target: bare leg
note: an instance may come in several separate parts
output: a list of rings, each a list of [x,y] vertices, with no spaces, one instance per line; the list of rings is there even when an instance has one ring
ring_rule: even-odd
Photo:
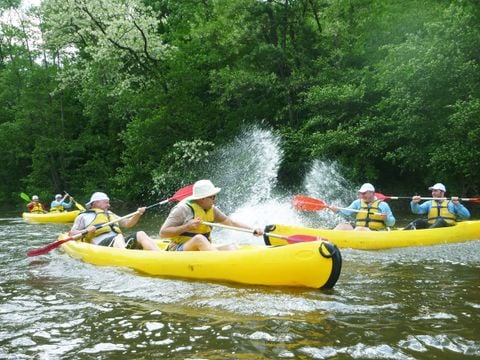
[[[346,223],[340,223],[342,224],[338,224],[334,229],[335,230],[353,230],[353,228],[350,224]]]
[[[196,235],[189,240],[183,244],[183,247],[184,251],[217,251],[217,248],[211,244],[205,236],[198,234],[200,235]]]
[[[118,248],[123,248],[123,250],[126,246],[125,241],[123,234],[118,234],[114,239],[113,247]]]
[[[216,248],[221,251],[232,251],[237,250],[240,248],[235,244],[218,244],[220,245],[215,245]]]
[[[161,251],[161,250],[151,238],[143,231],[140,231],[136,233],[136,238],[138,242],[142,247],[145,250],[157,251]]]
[[[371,229],[367,227],[357,226],[359,227],[357,227],[353,230],[358,231],[371,231]]]

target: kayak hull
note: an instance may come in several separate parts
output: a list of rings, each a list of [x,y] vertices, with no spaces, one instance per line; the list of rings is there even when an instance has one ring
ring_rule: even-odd
[[[337,281],[340,274],[342,260],[340,252],[333,244],[321,241],[284,246],[260,246],[246,245],[235,251],[185,251],[181,252],[129,250],[98,246],[78,241],[69,241],[62,245],[63,250],[71,256],[95,265],[128,267],[153,276],[171,277],[237,283],[255,285],[304,287],[322,289],[332,288]],[[167,242],[160,241],[159,246],[164,248]]]
[[[465,221],[457,223],[456,226],[433,229],[409,230],[396,229],[391,231],[352,231],[340,230],[318,229],[294,226],[276,224],[267,226],[267,232],[275,234],[280,234],[288,237],[297,234],[307,235],[320,237],[328,240],[340,248],[348,248],[366,250],[373,250],[417,246],[425,246],[450,243],[471,241],[480,239],[480,221]],[[265,237],[265,241],[267,245],[276,245],[287,244],[286,240],[270,237]]]
[[[55,212],[39,213],[35,213],[23,212],[22,217],[26,222],[38,224],[39,223],[72,223],[81,211],[78,210],[73,210],[75,211]]]

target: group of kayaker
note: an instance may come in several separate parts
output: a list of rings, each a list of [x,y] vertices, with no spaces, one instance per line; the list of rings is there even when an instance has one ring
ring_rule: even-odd
[[[452,197],[449,199],[445,198],[446,188],[442,183],[437,183],[428,188],[432,193],[432,197],[420,204],[422,197],[417,195],[413,196],[410,203],[411,210],[413,214],[423,215],[427,214],[427,218],[416,219],[407,225],[404,230],[445,227],[454,225],[459,219],[464,220],[470,218],[470,213],[468,209],[460,203],[460,197]],[[358,231],[387,230],[395,224],[395,219],[388,203],[377,197],[374,186],[369,183],[364,183],[358,191],[358,198],[354,201],[346,208],[340,209],[333,205],[329,208],[346,216],[355,216],[355,227],[348,223],[339,224],[335,229],[338,230],[354,230]]]
[[[248,229],[248,226],[227,216],[214,205],[221,188],[215,187],[210,180],[199,180],[193,186],[192,195],[177,204],[171,211],[160,230],[160,238],[169,238],[170,242],[166,250],[171,251],[203,251],[236,250],[236,245],[226,245],[214,246],[211,242],[210,234],[211,228],[202,222],[211,222]],[[110,206],[109,197],[104,192],[95,192],[86,205],[88,209],[77,216],[68,235],[73,236],[87,231],[83,240],[97,245],[129,249],[160,250],[154,241],[143,231],[139,231],[132,235],[125,237],[122,232],[121,227],[129,228],[134,226],[145,212],[145,207],[138,208],[136,214],[129,218],[120,220],[108,226],[98,227],[99,225],[111,222],[119,217],[109,210]],[[263,230],[259,228],[253,232],[258,236],[263,235]]]
[[[56,194],[55,199],[51,202],[50,207],[50,212],[62,212],[72,207],[73,201],[67,193],[63,198],[61,194]],[[41,203],[39,198],[37,195],[33,195],[30,202],[26,205],[29,212],[34,213],[46,213],[47,211],[45,205]],[[66,199],[70,199],[70,201],[66,203]]]
[[[235,244],[217,245],[212,244],[210,235],[212,223],[245,229],[251,229],[248,225],[232,219],[219,210],[214,204],[221,188],[215,187],[210,180],[199,180],[192,187],[191,195],[185,198],[174,207],[161,227],[159,234],[161,238],[167,238],[171,241],[165,250],[170,251],[207,251],[234,250],[238,248]],[[120,227],[130,228],[135,226],[147,208],[141,206],[132,216],[121,218],[109,210],[110,206],[109,197],[104,192],[94,192],[86,205],[88,209],[77,216],[69,233],[70,236],[83,235],[82,240],[97,245],[110,247],[159,251],[160,249],[152,239],[143,231],[137,231],[132,235],[125,237]],[[354,200],[347,208],[339,208],[331,204],[329,208],[346,216],[355,216],[355,227],[348,223],[340,223],[334,230],[345,230],[368,231],[387,230],[395,225],[395,218],[388,204],[379,197],[371,183],[364,183],[358,191],[358,199]],[[469,219],[470,213],[460,202],[458,197],[445,198],[446,189],[443,184],[438,183],[428,188],[432,191],[432,197],[420,204],[421,196],[413,196],[411,200],[411,211],[415,214],[427,214],[427,219],[417,219],[406,226],[404,230],[441,227],[454,225],[458,219]],[[70,203],[65,201],[69,196],[57,194],[51,204],[51,211],[61,211],[71,207],[74,200],[70,196]],[[38,196],[34,195],[31,202],[27,206],[31,212],[45,212],[45,208],[40,202]],[[263,235],[263,228],[253,229],[253,234],[257,236]]]

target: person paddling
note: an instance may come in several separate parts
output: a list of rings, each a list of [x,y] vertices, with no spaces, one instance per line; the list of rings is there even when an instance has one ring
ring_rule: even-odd
[[[76,218],[68,236],[74,236],[81,233],[83,229],[88,229],[88,233],[82,240],[96,245],[119,248],[136,249],[153,250],[158,251],[160,250],[153,240],[143,231],[139,231],[125,238],[120,227],[130,228],[137,224],[138,221],[145,211],[145,207],[138,208],[138,213],[129,218],[120,220],[118,223],[114,223],[108,226],[96,228],[96,225],[107,223],[119,217],[108,209],[110,208],[109,198],[104,192],[96,192],[91,195],[90,201],[86,204],[88,210],[80,214]]]
[[[348,223],[343,223],[336,226],[335,230],[352,230],[361,231],[382,230],[386,230],[390,227],[394,226],[395,222],[395,218],[388,204],[387,203],[376,198],[375,193],[375,189],[373,185],[369,183],[364,183],[358,191],[359,198],[350,204],[347,209],[337,209],[339,208],[331,204],[330,209],[337,213],[337,211],[346,216],[352,216],[356,214],[355,228]]]
[[[428,188],[431,190],[433,199],[420,204],[421,196],[414,195],[410,204],[412,213],[417,214],[428,214],[426,219],[417,219],[408,224],[404,229],[405,230],[446,227],[455,225],[458,219],[466,219],[470,218],[470,213],[468,209],[460,203],[460,199],[457,197],[453,197],[449,200],[445,198],[446,188],[442,183],[437,183]]]
[[[72,207],[73,203],[71,199],[71,197],[69,202],[64,201],[70,196],[66,194],[63,198],[61,194],[56,194],[54,199],[51,203],[50,208],[50,212],[62,212],[66,210],[64,209],[69,209]]]
[[[210,234],[212,229],[209,225],[202,224],[203,221],[217,223],[246,229],[250,229],[251,227],[228,217],[215,206],[216,197],[222,188],[215,187],[210,180],[199,180],[193,186],[193,195],[176,205],[172,210],[160,229],[160,237],[165,238],[169,238],[170,242],[167,248],[168,251],[206,251],[229,250],[235,250],[236,246],[232,245],[216,246],[212,245]],[[263,230],[259,228],[254,230],[254,233],[257,237],[263,235]]]
[[[33,200],[27,204],[27,209],[28,209],[30,213],[45,213],[47,212],[44,205],[40,202],[39,198],[37,195],[33,195],[31,200]]]

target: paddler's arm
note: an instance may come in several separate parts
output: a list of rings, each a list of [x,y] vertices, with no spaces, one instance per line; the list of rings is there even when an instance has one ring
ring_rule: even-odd
[[[451,201],[448,205],[449,211],[454,214],[456,214],[459,218],[464,219],[469,219],[471,215],[469,211],[465,206],[460,203],[460,199],[457,197],[453,197],[452,196]]]
[[[146,207],[142,207],[137,209],[137,213],[131,217],[120,221],[119,224],[121,227],[130,228],[137,224],[141,216],[145,213],[146,209]]]
[[[252,229],[252,227],[248,225],[238,221],[232,219],[228,217],[223,221],[219,222],[219,223],[230,226],[242,228],[247,229]],[[255,228],[253,232],[253,233],[255,236],[259,236],[263,235],[263,229],[259,228]]]
[[[185,232],[187,232],[194,229],[198,227],[202,222],[200,218],[196,218],[188,221],[184,224],[176,226],[169,226],[166,222],[161,228],[159,234],[161,238],[169,238],[177,236]]]
[[[387,227],[393,227],[395,224],[396,220],[389,206],[386,202],[380,202],[379,206],[379,210],[383,219],[384,222]]]

